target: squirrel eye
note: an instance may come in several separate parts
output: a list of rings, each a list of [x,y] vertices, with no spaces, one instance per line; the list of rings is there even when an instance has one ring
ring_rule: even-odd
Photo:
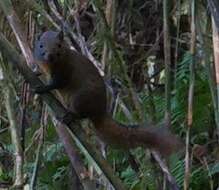
[[[61,48],[61,44],[58,44],[58,47]]]
[[[41,55],[41,56],[45,56],[45,52],[44,51]]]
[[[43,45],[42,44],[38,47],[43,48]]]

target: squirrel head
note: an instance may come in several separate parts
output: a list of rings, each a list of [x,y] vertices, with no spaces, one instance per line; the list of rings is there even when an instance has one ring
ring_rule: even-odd
[[[62,53],[67,45],[67,44],[64,39],[64,35],[63,31],[58,32],[52,31],[47,31],[43,33],[40,35],[35,44],[34,52],[34,56],[37,61],[44,63],[51,63],[60,60],[60,55],[61,57]]]

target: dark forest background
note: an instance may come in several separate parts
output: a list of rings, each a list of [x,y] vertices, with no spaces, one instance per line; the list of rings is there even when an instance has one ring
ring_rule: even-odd
[[[65,190],[82,189],[89,190],[100,189],[109,190],[113,189],[120,190],[124,189],[137,190],[175,190],[179,189],[206,190],[215,190],[219,188],[219,119],[219,3],[215,0],[90,0],[0,0],[0,189],[10,189]],[[161,126],[168,125],[171,131],[182,139],[185,146],[180,150],[167,158],[162,158],[157,152],[140,148],[127,151],[104,145],[96,136],[92,126],[89,121],[82,121],[80,127],[75,127],[73,133],[54,119],[52,110],[62,113],[62,109],[51,99],[34,94],[29,84],[34,85],[38,82],[26,65],[35,72],[36,68],[32,54],[35,41],[44,30],[64,30],[66,39],[75,49],[88,57],[99,69],[109,88],[109,110],[115,119],[126,124],[151,123]]]

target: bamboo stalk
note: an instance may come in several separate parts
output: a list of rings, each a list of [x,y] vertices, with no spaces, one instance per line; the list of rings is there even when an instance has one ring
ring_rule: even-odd
[[[15,149],[15,180],[13,186],[17,188],[21,188],[24,184],[23,163],[23,153],[21,144],[20,139],[18,133],[18,128],[16,124],[16,119],[13,106],[12,98],[12,94],[13,94],[10,88],[10,86],[7,86],[5,85],[4,93],[5,105],[9,121],[10,125],[10,129],[12,144],[14,145]]]
[[[219,129],[219,116],[217,96],[215,76],[214,73],[215,69],[212,69],[210,57],[209,55],[212,53],[210,53],[211,49],[208,46],[207,40],[205,39],[203,34],[202,33],[201,28],[200,24],[201,26],[200,20],[197,19],[198,27],[198,29],[200,41],[202,45],[204,57],[203,58],[203,62],[205,66],[206,70],[206,73],[208,77],[208,82],[211,94],[211,97],[214,110],[214,118],[217,129]],[[219,138],[218,136],[218,140],[219,142]],[[208,30],[207,28],[206,30]],[[218,133],[218,130],[217,131]]]
[[[190,170],[190,157],[189,148],[190,136],[190,132],[193,122],[193,103],[194,93],[195,75],[195,62],[196,44],[196,36],[195,17],[195,0],[191,0],[191,39],[190,52],[192,56],[192,60],[190,66],[190,76],[189,83],[188,102],[188,109],[187,122],[186,141],[186,146],[185,165],[185,169],[184,186],[184,190],[188,190],[189,188]]]
[[[169,123],[170,123],[171,117],[171,69],[170,67],[171,63],[171,59],[170,42],[169,23],[169,14],[168,16],[169,11],[170,1],[168,0],[164,0],[163,3],[163,28],[164,34],[163,32],[164,40],[164,53],[165,61],[164,59],[165,65],[165,99],[166,103],[165,114],[165,120]]]
[[[174,90],[176,90],[176,79],[177,69],[178,55],[179,45],[180,33],[180,29],[181,13],[181,2],[182,4],[181,0],[177,0],[177,8],[176,13],[177,11],[176,20],[176,24],[177,28],[176,35],[176,42],[175,49],[174,62],[175,60],[174,65]]]
[[[214,19],[212,17],[212,21],[213,37],[213,41],[214,57],[215,74],[216,78],[216,98],[217,96],[216,105],[217,111],[215,112],[215,116],[217,128],[217,133],[218,141],[219,143],[219,31],[216,27]]]

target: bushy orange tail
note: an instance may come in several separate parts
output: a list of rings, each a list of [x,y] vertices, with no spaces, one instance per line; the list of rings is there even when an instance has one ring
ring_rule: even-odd
[[[181,144],[177,137],[172,134],[166,130],[156,127],[151,127],[127,126],[120,124],[116,122],[109,116],[106,116],[100,120],[97,119],[92,121],[94,124],[98,134],[102,139],[104,142],[124,148],[135,148],[139,146],[143,147],[148,148],[154,149],[158,151],[163,155],[168,155],[172,153],[174,151],[181,146]]]

